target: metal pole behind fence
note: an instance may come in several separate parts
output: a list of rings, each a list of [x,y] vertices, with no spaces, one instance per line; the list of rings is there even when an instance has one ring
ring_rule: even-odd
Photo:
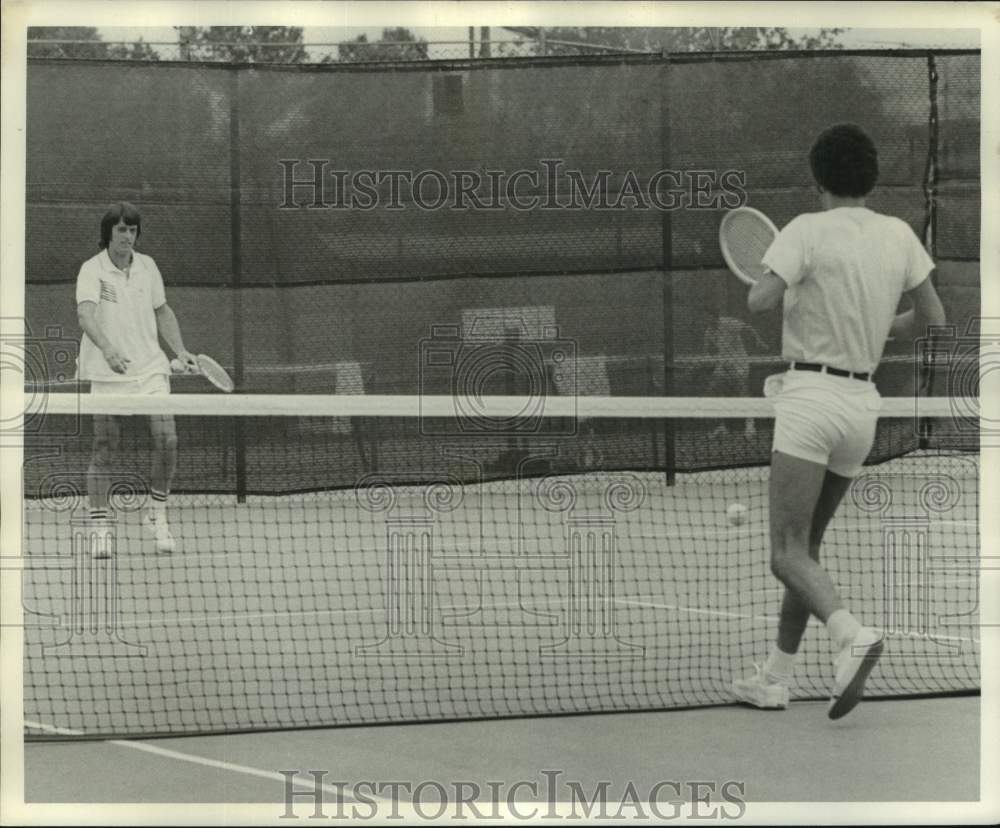
[[[663,307],[663,355],[664,361],[663,396],[672,396],[674,392],[674,380],[673,269],[672,228],[671,213],[661,209],[661,250],[663,281],[662,285]],[[660,74],[660,129],[661,169],[671,169],[670,162],[669,97],[668,93],[669,61],[665,53]],[[673,485],[675,481],[675,455],[676,423],[668,418],[663,421],[664,449],[664,467],[667,485]]]
[[[232,67],[230,89],[230,207],[231,283],[233,294],[233,377],[236,387],[242,389],[244,382],[244,346],[243,323],[242,282],[240,123],[239,95],[240,91],[240,69]],[[243,417],[233,417],[233,431],[235,458],[236,492],[238,502],[245,502],[247,493],[246,472],[246,450]]]
[[[925,217],[923,241],[929,255],[936,259],[937,249],[937,184],[939,157],[938,76],[935,56],[931,53],[927,58],[929,106],[928,119],[928,146],[923,185],[925,200]],[[933,422],[925,418],[918,423],[918,444],[921,449],[927,449],[931,443]],[[934,365],[927,367],[927,375],[923,388],[915,388],[915,393],[929,396],[933,395],[934,375]],[[935,281],[936,268],[930,277]]]

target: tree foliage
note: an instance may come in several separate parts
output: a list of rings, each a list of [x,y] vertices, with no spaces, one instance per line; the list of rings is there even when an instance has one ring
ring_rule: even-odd
[[[185,60],[223,61],[237,63],[303,63],[309,60],[303,41],[303,27],[255,26],[219,26],[207,27],[177,26],[181,58]]]
[[[410,60],[428,60],[428,43],[422,38],[418,38],[409,30],[403,27],[384,28],[379,41],[369,42],[364,34],[360,35],[352,41],[339,43],[339,62],[399,61]],[[333,62],[331,57],[323,62]]]
[[[107,44],[107,57],[111,59],[122,60],[159,60],[161,55],[153,49],[140,37],[139,40],[132,43],[119,43]]]
[[[49,58],[159,60],[159,54],[140,38],[134,43],[109,43],[104,41],[95,27],[29,27],[27,35],[29,57]],[[63,41],[59,43],[40,43],[36,41]],[[82,43],[70,41],[87,41]]]
[[[581,54],[581,49],[557,41],[586,44],[596,47],[585,51],[596,52],[598,46],[609,47],[609,51],[620,49],[655,52],[728,51],[795,49],[825,49],[840,48],[836,37],[844,30],[837,28],[821,29],[814,35],[794,37],[784,28],[742,27],[682,28],[615,27],[561,27],[541,29],[515,28],[511,30],[534,39],[537,51],[541,51],[541,40],[544,35],[546,54]]]

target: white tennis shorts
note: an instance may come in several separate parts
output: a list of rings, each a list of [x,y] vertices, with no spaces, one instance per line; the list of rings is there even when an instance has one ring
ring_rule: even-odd
[[[113,381],[91,381],[91,394],[114,394],[147,395],[170,394],[169,379],[167,375],[157,373],[133,380]]]
[[[821,373],[789,370],[783,374],[770,377],[765,385],[765,395],[774,400],[776,417],[772,450],[823,465],[836,475],[851,478],[859,474],[873,444],[882,399],[873,383]]]

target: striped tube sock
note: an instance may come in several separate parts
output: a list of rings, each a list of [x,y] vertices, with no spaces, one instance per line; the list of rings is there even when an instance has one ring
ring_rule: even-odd
[[[151,490],[152,505],[150,515],[156,520],[166,520],[166,510],[168,493],[155,490]]]

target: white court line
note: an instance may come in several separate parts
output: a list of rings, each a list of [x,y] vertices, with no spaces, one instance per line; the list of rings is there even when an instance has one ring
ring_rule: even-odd
[[[141,621],[120,619],[119,628],[132,629],[174,626],[182,624],[198,624],[222,621],[239,621],[273,619],[291,617],[308,618],[357,616],[362,615],[384,615],[385,609],[370,608],[366,609],[340,609],[254,613],[223,613],[177,617],[148,618]],[[672,604],[621,598],[616,598],[614,603],[641,607],[712,616],[777,622],[778,616],[705,609]],[[493,604],[482,604],[470,611],[468,607],[455,605],[441,606],[440,610],[446,614],[444,621],[448,621],[447,613],[451,613],[453,618],[460,618],[475,612],[494,610],[521,609],[545,612],[557,606],[570,604],[569,597],[548,602],[527,602]],[[980,639],[975,638],[935,635],[934,639],[966,641],[978,644]],[[911,638],[925,638],[919,633],[898,633]],[[763,592],[783,592],[783,588],[769,588]]]
[[[351,616],[356,615],[385,614],[383,609],[341,609],[255,613],[220,613],[211,615],[191,616],[173,616],[153,617],[140,621],[133,621],[121,620],[119,626],[125,628],[134,628],[170,626],[182,624],[197,624],[216,621],[238,621],[271,619],[289,617]]]
[[[203,615],[178,618],[153,618],[140,622],[121,621],[119,626],[123,628],[135,628],[173,625],[183,623],[203,623],[215,621],[267,619],[293,616],[298,617],[340,616],[361,615],[384,615],[384,609],[371,608],[346,610],[337,609],[305,611]],[[650,608],[674,610],[696,614],[704,614],[724,617],[747,618],[771,621],[778,621],[777,616],[758,615],[692,608],[674,605],[618,598],[614,602]],[[527,602],[479,605],[474,611],[514,609],[532,609],[543,612],[555,606],[570,604],[569,597],[550,602],[538,603],[533,606]],[[444,613],[453,612],[457,618],[470,614],[467,607],[452,606],[440,607]]]
[[[636,601],[631,599],[616,599],[622,603],[653,608],[668,609],[683,612],[733,618],[740,618],[752,620],[776,621],[780,619],[776,616],[754,615],[716,610],[707,610],[660,603]],[[958,636],[932,635],[930,640],[946,640],[961,641],[979,644],[980,639]],[[922,634],[898,631],[894,635],[923,640],[928,637]],[[885,632],[876,626],[875,631]]]
[[[385,610],[381,608],[369,608],[365,609],[339,609],[250,613],[220,613],[208,615],[176,617],[172,616],[154,617],[137,620],[120,619],[119,628],[147,628],[185,624],[198,624],[219,621],[238,621],[272,619],[288,617],[305,617],[375,615],[384,616]],[[445,615],[444,621],[464,617],[475,612],[492,610],[523,609],[545,612],[556,606],[566,606],[571,602],[568,597],[543,603],[537,601],[533,608],[530,602],[487,604],[481,604],[471,610],[466,606],[451,605],[438,607]]]
[[[735,595],[740,596],[780,595],[784,593],[785,587],[762,587],[750,590],[746,589],[736,588],[719,592],[718,595],[731,596]],[[967,589],[975,585],[978,579],[975,575],[969,577],[946,580],[935,580],[928,583],[931,588],[963,587]],[[852,592],[841,589],[842,594],[847,597],[852,597]]]
[[[631,599],[616,599],[616,602],[649,608],[673,610],[695,614],[708,615],[718,617],[740,618],[754,620],[777,621],[779,617],[768,615],[752,615],[744,613],[736,613],[719,610],[710,610],[697,608],[685,607],[679,605],[665,604],[653,602],[639,601]]]
[[[285,786],[287,780],[284,775],[276,771],[270,771],[245,765],[222,761],[160,747],[142,742],[136,742],[124,740],[99,740],[105,744],[149,753],[173,760],[210,767],[227,772],[243,774],[278,782]],[[312,790],[317,787],[346,801],[356,802],[349,797],[345,797],[343,789],[339,786],[316,782],[315,778],[306,779],[297,775],[292,778]],[[86,732],[52,726],[37,722],[25,720],[24,726],[56,735],[80,737],[86,736]],[[392,801],[372,794],[370,798],[381,805],[391,805]]]
[[[217,621],[270,619],[290,617],[350,616],[361,615],[384,615],[386,610],[379,608],[366,609],[338,609],[299,611],[289,611],[258,613],[220,613],[209,615],[174,617],[170,616],[147,618],[141,621],[120,620],[118,627],[125,628],[136,628],[170,626],[184,623],[195,624]],[[454,617],[464,617],[472,612],[501,609],[531,608],[528,602],[501,604],[482,604],[470,611],[467,606],[440,606],[441,611]],[[543,612],[549,607],[556,605],[569,605],[570,598],[565,598],[538,605]],[[446,615],[445,620],[450,620]]]

